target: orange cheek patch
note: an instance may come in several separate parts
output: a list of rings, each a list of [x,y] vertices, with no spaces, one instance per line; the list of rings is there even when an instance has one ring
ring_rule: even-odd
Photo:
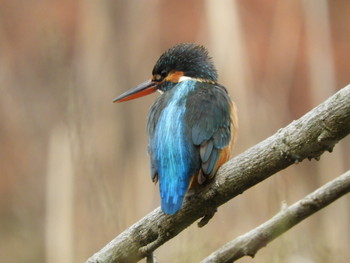
[[[171,82],[174,83],[178,83],[180,78],[183,76],[184,76],[184,72],[180,71],[173,71],[172,73],[171,71],[165,79],[165,81]]]

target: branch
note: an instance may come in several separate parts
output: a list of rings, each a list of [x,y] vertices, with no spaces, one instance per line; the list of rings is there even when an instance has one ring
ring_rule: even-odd
[[[198,223],[202,226],[219,206],[263,180],[294,163],[300,162],[306,158],[311,159],[319,159],[321,154],[325,151],[331,151],[336,143],[350,133],[350,84],[324,102],[299,119],[294,121],[284,128],[280,129],[277,133],[232,159],[221,167],[212,182],[202,188],[194,195],[187,197],[180,211],[172,216],[162,213],[159,207],[127,229],[89,259],[86,263],[93,263],[102,262],[106,263],[119,262],[136,262],[149,255],[157,248],[167,241],[175,236],[198,219],[204,216],[204,221]]]
[[[201,263],[227,263],[232,262],[244,256],[249,256],[254,257],[258,250],[265,246],[273,240],[300,222],[314,213],[320,210],[332,202],[344,195],[350,192],[350,171],[349,171],[342,175],[318,189],[301,200],[286,208],[284,208],[276,215],[265,223],[245,234],[231,241],[218,250],[214,252],[208,257],[204,259]]]

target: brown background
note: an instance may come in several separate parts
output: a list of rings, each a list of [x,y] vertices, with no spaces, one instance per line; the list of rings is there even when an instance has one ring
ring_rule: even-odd
[[[159,205],[158,187],[151,183],[148,166],[146,124],[147,111],[157,95],[117,105],[110,103],[115,96],[149,78],[153,65],[163,51],[178,42],[196,42],[206,45],[218,68],[220,82],[226,87],[239,108],[240,128],[234,154],[239,154],[305,113],[350,82],[350,1],[296,0],[187,1],[143,0],[116,1],[112,0],[52,1],[28,0],[1,0],[0,5],[0,252],[2,262],[82,262],[122,231]],[[202,230],[194,225],[155,252],[160,262],[198,262],[219,246],[265,221],[278,212],[284,202],[291,204],[350,168],[350,137],[338,144],[332,154],[325,153],[319,161],[305,161],[279,173],[221,207],[213,220]],[[346,196],[296,227],[258,253],[254,262],[350,262],[350,196]],[[253,262],[248,257],[239,262]]]

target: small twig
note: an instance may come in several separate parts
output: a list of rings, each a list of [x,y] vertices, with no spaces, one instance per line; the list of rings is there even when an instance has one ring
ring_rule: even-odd
[[[350,170],[344,174],[333,180],[287,208],[283,208],[277,215],[258,227],[226,244],[222,247],[200,262],[203,263],[229,263],[245,256],[249,256],[254,257],[258,250],[265,246],[273,240],[297,224],[342,196],[350,192]]]
[[[156,259],[153,253],[152,253],[148,255],[146,259],[146,263],[157,263]]]

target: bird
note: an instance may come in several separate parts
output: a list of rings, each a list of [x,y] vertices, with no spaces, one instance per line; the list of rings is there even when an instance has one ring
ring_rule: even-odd
[[[207,50],[203,45],[191,43],[180,43],[170,48],[161,55],[153,68],[151,79],[144,82],[114,99],[113,102],[123,102],[138,98],[159,91],[161,94],[150,108],[147,124],[148,138],[148,153],[150,157],[150,168],[152,181],[159,184],[162,211],[166,214],[173,215],[181,209],[186,193],[191,189],[195,189],[208,182],[214,177],[219,167],[230,159],[232,147],[235,141],[238,127],[237,114],[235,103],[231,100],[225,87],[217,82],[218,76],[217,71]]]

